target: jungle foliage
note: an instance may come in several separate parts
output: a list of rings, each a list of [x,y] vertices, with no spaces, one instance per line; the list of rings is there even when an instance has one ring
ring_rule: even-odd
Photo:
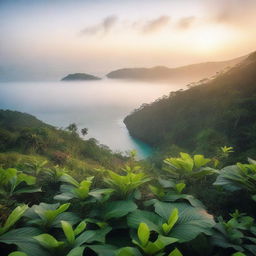
[[[256,109],[256,53],[254,52],[246,59],[241,63],[226,72],[220,74],[215,78],[183,91],[171,92],[169,96],[166,96],[157,100],[151,104],[144,104],[138,109],[126,117],[124,121],[131,135],[140,139],[162,150],[163,154],[168,154],[172,152],[170,146],[175,145],[186,152],[195,153],[203,153],[209,155],[215,155],[218,148],[224,144],[233,146],[236,150],[233,156],[233,160],[245,161],[246,157],[254,158],[256,155],[255,147],[256,143],[255,131],[256,123],[256,117],[255,113]]]
[[[192,155],[181,153],[179,158],[165,158],[163,168],[158,176],[148,173],[133,157],[117,171],[102,168],[94,170],[94,176],[87,175],[84,179],[79,181],[71,175],[68,170],[59,167],[47,168],[45,162],[24,165],[19,170],[12,168],[0,168],[0,190],[1,194],[0,207],[1,216],[0,235],[1,256],[56,256],[60,255],[73,256],[93,255],[106,256],[187,256],[191,255],[206,256],[244,256],[256,255],[255,186],[255,178],[256,162],[252,159],[248,159],[250,163],[239,163],[229,166],[222,166],[221,162],[199,155]],[[247,204],[253,205],[253,210],[247,214],[242,212],[241,205],[233,205],[234,209],[224,209],[231,213],[224,217],[207,212],[207,206],[193,195],[187,193],[191,187],[196,186],[202,187],[209,177],[215,181],[208,185],[218,194],[218,190],[227,191],[237,190],[239,194],[249,193]],[[229,199],[235,196],[231,193]],[[218,204],[218,200],[213,203]]]
[[[52,166],[57,165],[74,169],[76,174],[87,171],[96,167],[115,168],[128,159],[120,153],[114,153],[107,147],[98,143],[95,139],[91,138],[86,140],[81,138],[77,127],[74,123],[69,125],[64,129],[58,129],[50,125],[44,123],[31,115],[15,111],[5,110],[0,110],[0,164],[4,167],[17,167],[17,165],[28,164],[35,164],[35,162],[41,163],[47,160],[49,165]],[[84,128],[80,130],[83,136],[87,135],[88,130]],[[37,172],[42,167],[38,166],[32,169],[38,168]],[[27,169],[31,169],[29,165]]]

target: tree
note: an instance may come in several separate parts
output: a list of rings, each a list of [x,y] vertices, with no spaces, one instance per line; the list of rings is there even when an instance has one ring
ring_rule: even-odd
[[[88,134],[88,129],[86,128],[82,128],[81,131],[82,135],[84,136]]]
[[[77,133],[78,127],[77,129],[77,125],[75,123],[71,123],[66,129],[71,132],[73,133]]]

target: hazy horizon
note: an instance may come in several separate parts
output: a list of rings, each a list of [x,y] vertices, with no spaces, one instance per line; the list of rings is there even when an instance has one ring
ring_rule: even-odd
[[[209,0],[177,1],[160,0],[156,1],[122,1],[112,0],[108,1],[98,0],[93,1],[71,0],[43,0],[34,1],[30,0],[0,0],[1,31],[0,48],[0,80],[57,80],[69,73],[84,72],[102,76],[113,70],[125,67],[142,67],[163,66],[174,67],[209,61],[221,61],[236,58],[247,54],[255,50],[256,40],[256,18],[254,14],[256,7],[256,1],[250,0],[218,0],[213,2]]]

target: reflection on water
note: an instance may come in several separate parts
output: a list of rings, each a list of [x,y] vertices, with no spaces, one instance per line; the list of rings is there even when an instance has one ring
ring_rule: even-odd
[[[80,129],[84,127],[88,128],[88,134],[86,138],[94,137],[102,144],[109,146],[114,151],[128,151],[134,149],[138,150],[138,155],[142,158],[149,156],[152,152],[152,148],[138,140],[133,139],[129,134],[122,120],[128,114],[134,109],[139,107],[143,103],[149,103],[165,94],[183,87],[179,85],[159,84],[140,82],[131,82],[120,80],[114,80],[106,79],[99,81],[71,82],[16,82],[0,83],[0,108],[15,110],[28,113],[34,115],[41,120],[58,127],[66,127],[71,123],[76,123]]]

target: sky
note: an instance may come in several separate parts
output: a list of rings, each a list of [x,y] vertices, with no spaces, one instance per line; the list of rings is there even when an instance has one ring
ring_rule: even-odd
[[[139,67],[166,66],[173,67],[207,61],[216,61],[230,59],[244,55],[256,50],[256,0],[250,0],[0,0],[0,81],[7,80],[57,80],[69,73],[83,72],[98,75],[102,75],[119,68],[128,67]]]

